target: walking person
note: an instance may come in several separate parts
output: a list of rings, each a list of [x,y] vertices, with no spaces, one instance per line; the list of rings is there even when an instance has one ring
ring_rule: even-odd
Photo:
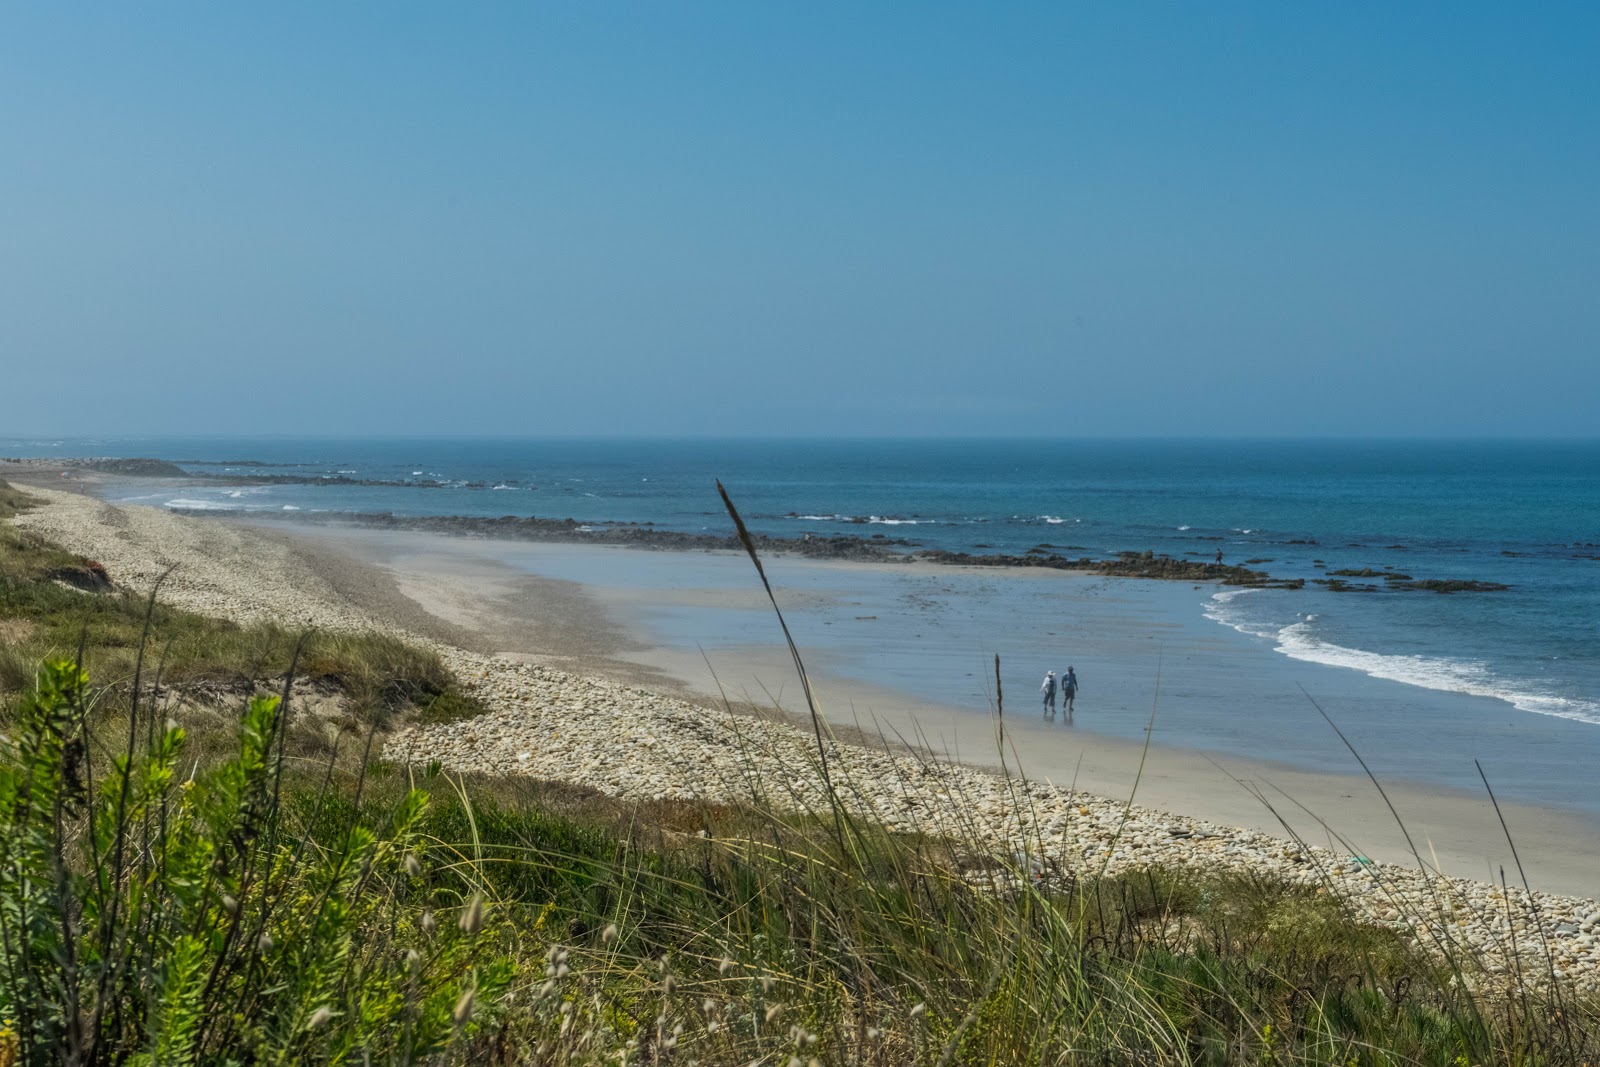
[[[1069,665],[1064,676],[1061,680],[1061,693],[1063,705],[1070,717],[1073,711],[1076,692],[1078,688],[1078,680],[1073,667]]]
[[[1056,702],[1058,683],[1054,670],[1047,672],[1042,684],[1044,715],[1048,717],[1054,717],[1056,710]]]

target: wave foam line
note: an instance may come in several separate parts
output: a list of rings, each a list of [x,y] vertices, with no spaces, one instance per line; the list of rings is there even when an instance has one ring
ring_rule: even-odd
[[[1323,641],[1310,634],[1311,623],[1302,621],[1288,626],[1279,632],[1279,643],[1275,650],[1295,659],[1358,670],[1370,676],[1439,691],[1454,692],[1499,699],[1522,711],[1596,724],[1600,724],[1600,704],[1553,695],[1510,690],[1484,663],[1411,655],[1390,655],[1349,648]]]
[[[182,498],[177,498],[165,501],[164,506],[170,508],[178,508],[194,510],[245,510],[243,505],[226,504],[210,500]]]
[[[1279,628],[1266,624],[1251,624],[1227,609],[1230,602],[1261,590],[1243,589],[1218,592],[1211,597],[1212,604],[1203,615],[1245,634],[1275,641],[1274,651],[1297,660],[1359,671],[1371,677],[1432,690],[1486,697],[1510,703],[1516,710],[1600,725],[1600,703],[1511,688],[1483,662],[1424,656],[1385,654],[1346,647],[1322,640],[1312,633],[1314,616]]]

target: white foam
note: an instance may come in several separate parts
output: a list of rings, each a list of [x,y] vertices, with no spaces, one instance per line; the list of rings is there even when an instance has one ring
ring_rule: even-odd
[[[1189,525],[1185,524],[1175,527],[1179,531],[1189,531],[1192,527]]]
[[[1203,611],[1204,616],[1249,636],[1264,638],[1276,638],[1279,633],[1278,628],[1242,619],[1238,611],[1229,609],[1229,605],[1235,600],[1249,594],[1262,592],[1258,589],[1248,588],[1226,589],[1213,594],[1210,599],[1212,604]]]
[[[1243,634],[1275,641],[1274,651],[1297,660],[1359,671],[1371,677],[1438,691],[1493,698],[1509,703],[1518,710],[1600,725],[1600,703],[1517,689],[1481,661],[1412,655],[1383,654],[1338,645],[1319,638],[1312,631],[1317,615],[1307,613],[1301,620],[1280,628],[1265,622],[1251,622],[1229,604],[1260,589],[1233,589],[1214,593],[1204,615]]]
[[[288,511],[297,511],[302,509],[297,506],[289,504],[283,504],[281,510]]]
[[[1303,621],[1284,627],[1279,633],[1277,651],[1295,659],[1358,670],[1370,676],[1439,691],[1454,692],[1502,700],[1523,711],[1600,724],[1600,703],[1512,689],[1483,662],[1410,655],[1390,655],[1349,648],[1324,641],[1311,634],[1311,622]]]
[[[164,502],[164,506],[170,508],[178,508],[194,510],[239,510],[236,506],[210,500],[183,498],[175,498]]]

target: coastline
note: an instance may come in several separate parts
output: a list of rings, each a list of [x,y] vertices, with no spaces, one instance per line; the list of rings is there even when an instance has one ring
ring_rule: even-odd
[[[723,713],[678,672],[660,667],[652,680],[637,631],[593,625],[596,598],[578,583],[521,580],[498,606],[482,594],[508,575],[416,568],[311,545],[304,536],[103,503],[45,486],[51,505],[24,517],[24,524],[80,553],[96,555],[130,589],[149,582],[171,561],[183,564],[166,593],[177,604],[235,618],[270,618],[332,628],[373,627],[425,639],[496,708],[491,717],[442,729],[413,729],[390,740],[390,753],[471,770],[557,777],[635,799],[678,795],[735,801],[751,760],[782,771],[795,800],[815,803],[821,796],[803,768],[812,740],[775,716]],[[1043,762],[1019,722],[1009,734],[1031,780],[1026,811],[1015,805],[1015,782],[954,762],[931,774],[923,761],[892,744],[828,746],[868,805],[892,824],[927,830],[972,821],[998,849],[1038,842],[1055,863],[1115,870],[1156,863],[1239,866],[1306,884],[1333,884],[1379,922],[1398,922],[1403,901],[1421,902],[1440,891],[1472,902],[1490,942],[1505,895],[1483,881],[1508,857],[1459,794],[1398,784],[1390,791],[1422,846],[1424,863],[1476,881],[1442,880],[1384,859],[1408,860],[1383,843],[1361,845],[1376,863],[1353,859],[1342,841],[1333,849],[1301,848],[1238,778],[1270,793],[1276,786],[1334,826],[1360,826],[1364,840],[1384,826],[1354,777],[1312,775],[1258,761],[1223,760],[1232,776],[1202,756],[1152,744],[1134,806],[1125,803],[1142,747],[1081,732],[1082,763]],[[1514,806],[1507,812],[1535,885],[1591,896],[1600,855],[1593,827],[1538,808]],[[953,719],[949,736],[930,726],[930,709],[896,709],[880,694],[858,687],[843,696],[842,679],[824,668],[817,677],[831,706],[871,707],[872,717],[832,716],[857,741],[886,726],[971,762],[993,744],[991,722]],[[1539,894],[1539,915],[1517,920],[1573,939],[1600,925],[1600,907],[1585,898]],[[1323,826],[1286,803],[1278,808],[1310,846],[1329,839]],[[1600,967],[1590,941],[1571,945],[1574,974]],[[526,611],[563,620],[556,629],[522,631],[517,616]],[[1511,890],[1516,912],[1532,911],[1530,903]],[[1233,818],[1258,807],[1256,819]]]

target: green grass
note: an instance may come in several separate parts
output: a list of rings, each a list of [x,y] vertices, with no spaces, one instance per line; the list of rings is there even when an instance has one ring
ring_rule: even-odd
[[[504,1020],[519,1045],[547,1045],[584,1063],[624,1050],[647,1059],[680,1023],[676,1055],[709,1063],[819,1059],[824,1063],[1317,1063],[1338,1064],[1577,1063],[1595,1050],[1592,1009],[1565,1005],[1569,1033],[1540,997],[1474,998],[1454,982],[1449,968],[1390,931],[1355,922],[1332,895],[1242,877],[1159,870],[1074,884],[1033,884],[1023,877],[1003,891],[971,885],[951,860],[971,847],[858,825],[842,853],[826,817],[680,803],[629,805],[557,785],[485,779],[464,784],[473,805],[437,800],[424,826],[445,864],[471,862],[537,955],[529,986],[544,985],[543,952],[564,949],[570,970],[552,993]],[[425,776],[416,783],[437,797],[455,787]],[[371,784],[375,797],[406,783],[396,775]],[[764,1014],[782,1005],[771,1027]]]
[[[900,833],[829,810],[807,812],[686,802],[628,803],[562,783],[446,775],[367,759],[367,735],[413,717],[446,722],[477,711],[431,655],[385,638],[318,635],[303,649],[297,673],[345,696],[345,717],[335,724],[249,695],[281,682],[299,635],[287,628],[231,626],[158,605],[151,611],[142,689],[131,685],[148,606],[134,597],[64,588],[46,576],[66,555],[0,525],[0,649],[13,665],[0,678],[7,737],[0,754],[0,1065],[64,1062],[69,1030],[100,1050],[78,1063],[917,1064],[1575,1064],[1600,1061],[1596,1005],[1531,987],[1475,992],[1456,979],[1473,961],[1440,961],[1392,931],[1354,920],[1334,893],[1247,877],[1158,868],[1120,878],[1031,878],[1027,863],[961,838]],[[149,698],[155,665],[215,704],[172,725]],[[81,641],[96,684],[76,686],[63,665],[35,682],[41,659],[75,655]],[[271,945],[228,934],[238,914],[267,914]],[[482,930],[471,935],[457,924],[476,897],[489,905]],[[457,1008],[467,987],[479,997],[459,1026]],[[108,899],[124,901],[116,922],[100,923]],[[0,482],[0,509],[21,505]]]

